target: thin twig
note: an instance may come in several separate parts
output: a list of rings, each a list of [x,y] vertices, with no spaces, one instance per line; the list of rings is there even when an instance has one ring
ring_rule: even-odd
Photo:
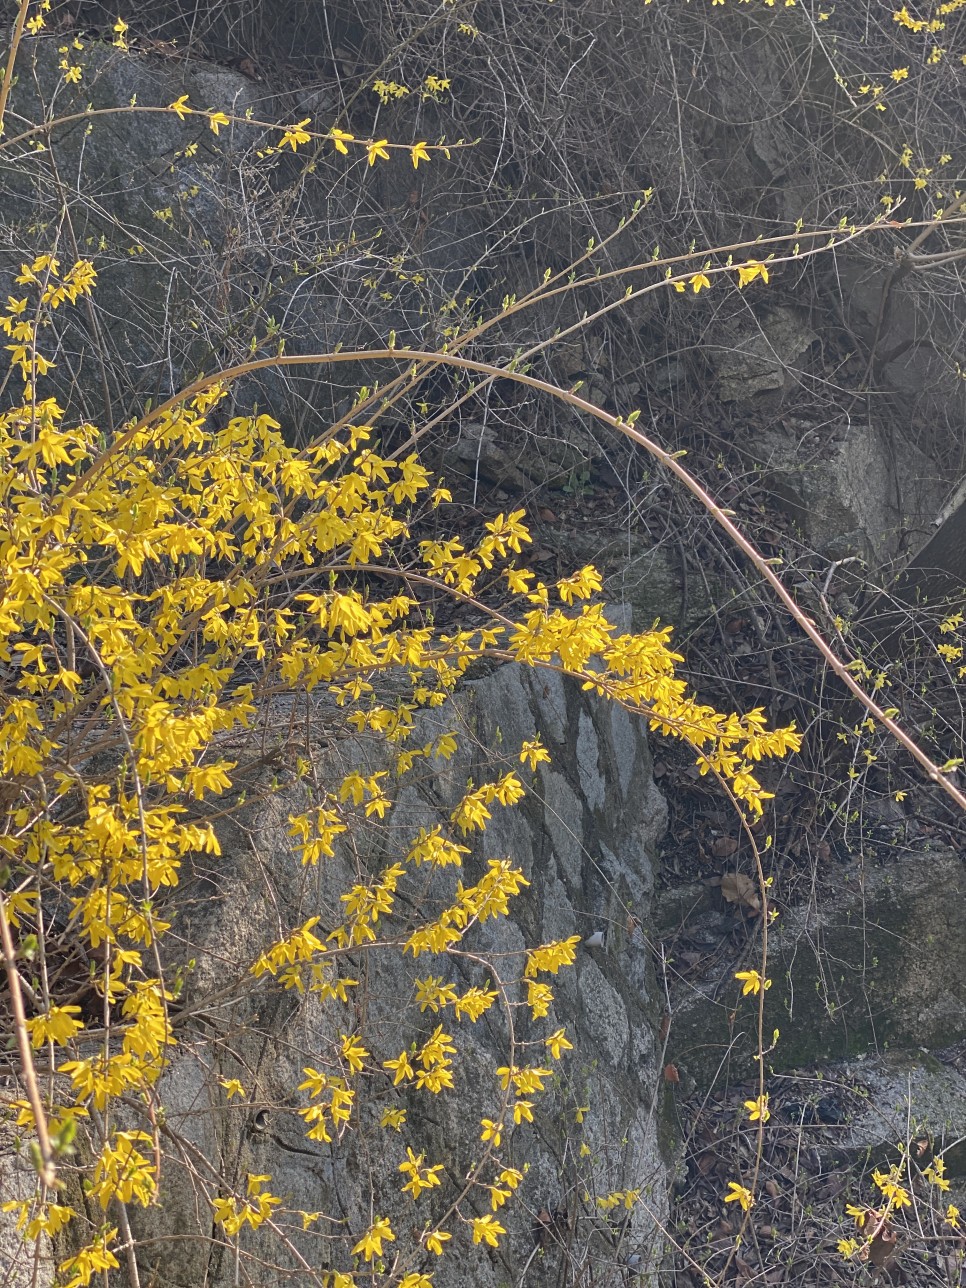
[[[0,890],[0,940],[9,987],[15,1034],[20,1058],[21,1074],[34,1119],[40,1158],[39,1176],[42,1184],[51,1188],[55,1183],[56,1167],[45,1114],[36,1077],[30,1039],[21,991],[21,981],[16,962],[16,951],[7,917],[7,906],[4,894]]]
[[[25,25],[26,17],[29,6],[29,0],[21,0],[16,19],[13,28],[10,48],[2,82],[0,86],[0,136],[2,136],[4,124],[6,107],[12,85],[14,68]]]

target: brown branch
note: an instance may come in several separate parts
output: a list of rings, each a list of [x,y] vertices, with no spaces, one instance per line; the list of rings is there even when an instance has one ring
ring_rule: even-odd
[[[847,663],[840,660],[809,617],[801,610],[773,570],[772,561],[765,558],[679,460],[641,432],[629,421],[607,412],[574,393],[508,366],[502,367],[446,353],[412,349],[390,348],[305,355],[285,355],[249,361],[200,378],[161,404],[136,423],[113,447],[114,452],[151,424],[189,398],[213,386],[261,369],[300,365],[326,365],[377,360],[448,365],[497,379],[507,379],[540,391],[611,427],[648,451],[694,495],[740,549],[746,555],[837,676],[881,726],[885,727],[922,767],[931,781],[936,783],[966,812],[966,798],[911,736],[905,732],[855,680]],[[110,453],[109,451],[72,484],[70,492],[81,491]]]
[[[7,906],[4,894],[0,890],[0,940],[9,987],[15,1034],[26,1093],[32,1111],[39,1149],[39,1175],[42,1184],[47,1187],[54,1186],[56,1170],[47,1122],[37,1081],[21,988],[21,981],[16,962],[16,951],[7,917]]]
[[[5,113],[11,87],[13,82],[13,73],[19,47],[23,34],[27,11],[29,7],[29,0],[21,0],[16,19],[14,24],[10,48],[2,82],[0,86],[0,136],[2,136],[5,117]]]

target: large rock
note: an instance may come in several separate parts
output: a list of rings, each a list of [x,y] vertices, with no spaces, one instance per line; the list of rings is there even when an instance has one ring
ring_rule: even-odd
[[[877,867],[870,865],[842,872],[834,895],[783,911],[769,934],[768,976],[774,981],[765,998],[765,1043],[777,1027],[781,1036],[766,1060],[777,1071],[895,1048],[942,1049],[966,1035],[966,949],[961,932],[961,917],[966,895],[966,874],[958,854],[926,850]],[[682,980],[673,999],[672,1057],[699,1083],[708,1084],[724,1070],[740,1080],[754,1068],[757,1008],[753,998],[743,998],[734,972],[758,965],[757,935],[739,957],[727,949],[736,914],[709,886],[698,886],[661,895],[658,929],[686,950],[689,937],[707,946],[718,943],[714,970],[697,979]]]
[[[948,1174],[961,1187],[966,1174],[966,1078],[963,1074],[961,1053],[958,1060],[945,1051],[941,1061],[918,1050],[889,1052],[881,1056],[852,1060],[828,1068],[823,1072],[831,1084],[859,1087],[861,1098],[822,1151],[834,1160],[842,1158],[863,1162],[898,1161],[900,1149],[911,1139],[928,1139],[930,1151],[943,1154]]]
[[[31,1288],[53,1284],[55,1276],[55,1262],[49,1238],[42,1236],[36,1244],[27,1241],[23,1232],[18,1230],[15,1214],[0,1213],[0,1266],[3,1270],[5,1288]],[[29,1202],[35,1193],[37,1174],[29,1155],[18,1147],[17,1134],[8,1124],[0,1122],[0,1203],[20,1201]],[[4,1092],[15,1098],[23,1094],[22,1089],[5,1078]]]
[[[61,38],[44,35],[23,41],[10,110],[20,129],[46,119],[51,98],[57,103],[45,146],[0,153],[0,177],[5,197],[0,218],[0,271],[9,283],[24,260],[56,247],[64,265],[77,256],[92,258],[99,276],[90,304],[61,310],[57,318],[60,350],[49,382],[75,414],[105,427],[184,387],[195,377],[256,358],[384,347],[392,331],[400,343],[435,344],[433,319],[458,288],[481,251],[463,220],[459,239],[452,229],[424,245],[420,274],[384,267],[400,249],[386,226],[387,209],[407,210],[414,172],[407,152],[369,171],[361,147],[342,158],[329,144],[304,145],[298,155],[277,151],[282,132],[271,123],[309,117],[320,132],[335,120],[335,102],[304,86],[291,94],[283,80],[271,87],[240,70],[162,45],[165,56],[115,47],[84,32],[67,51],[82,73],[79,85],[63,84]],[[398,374],[397,365],[345,364],[265,370],[235,382],[231,396],[240,411],[267,406],[291,433],[317,434],[320,418],[344,413],[359,389]],[[165,107],[184,96],[195,113],[182,120],[172,113],[129,109]],[[219,110],[233,119],[214,133],[206,114]],[[57,239],[66,212],[71,236]]]
[[[765,312],[760,319],[753,316],[744,318],[723,327],[720,344],[709,346],[709,357],[717,373],[719,393],[722,400],[744,402],[763,392],[792,389],[794,382],[794,371],[818,337],[798,310],[785,306]]]
[[[652,855],[666,824],[666,806],[653,781],[644,725],[552,672],[532,672],[513,664],[469,684],[442,708],[423,716],[417,744],[452,729],[460,738],[457,754],[405,779],[387,822],[349,839],[318,869],[302,867],[287,822],[309,804],[300,784],[259,784],[250,803],[221,825],[223,854],[185,870],[178,894],[184,909],[168,942],[180,943],[186,983],[176,1016],[178,1044],[159,1086],[164,1164],[160,1206],[129,1211],[140,1245],[141,1280],[159,1288],[226,1287],[253,1279],[263,1286],[308,1281],[304,1267],[349,1269],[344,1235],[359,1239],[375,1214],[389,1216],[405,1253],[425,1221],[442,1218],[480,1144],[480,1118],[493,1115],[501,1097],[495,1070],[507,1062],[512,1019],[521,1064],[551,1064],[542,1037],[562,1024],[574,1045],[535,1107],[536,1124],[509,1128],[499,1156],[527,1173],[516,1198],[498,1213],[509,1234],[505,1249],[491,1255],[471,1245],[465,1227],[450,1217],[454,1248],[432,1268],[438,1288],[494,1288],[530,1259],[528,1285],[554,1285],[568,1258],[593,1267],[595,1284],[621,1285],[629,1257],[658,1258],[668,1175],[655,1109],[658,1079],[655,1019],[659,1009],[646,937],[654,879]],[[409,958],[398,948],[340,956],[339,971],[358,980],[348,1006],[285,990],[267,977],[255,983],[248,972],[253,959],[290,927],[320,914],[319,934],[342,920],[341,893],[400,856],[416,832],[445,818],[472,778],[478,782],[516,764],[519,742],[539,734],[554,760],[539,767],[533,791],[514,809],[498,808],[459,876],[478,880],[488,859],[510,857],[531,884],[511,905],[511,916],[489,921],[467,937],[466,956]],[[548,1019],[532,1023],[527,1007],[493,1008],[476,1026],[444,1013],[420,1015],[412,1004],[414,977],[432,974],[461,987],[519,977],[523,947],[605,929],[605,947],[582,947],[574,967],[551,979],[557,997]],[[373,1058],[349,1132],[329,1145],[309,1140],[297,1111],[308,1102],[297,1089],[306,1066],[332,1069],[330,1054],[344,1032],[360,1032]],[[397,1091],[375,1065],[426,1038],[439,1022],[456,1035],[455,1095]],[[236,1246],[212,1237],[211,1199],[229,1187],[243,1193],[248,1173],[271,1174],[271,1191],[285,1199],[277,1233],[242,1231]],[[414,1207],[397,1170],[408,1146],[445,1166],[444,1187]],[[386,764],[381,746],[359,739],[318,752],[319,781],[337,782],[350,763]],[[407,887],[406,899],[427,906],[452,891],[455,879],[448,868]],[[633,1188],[643,1199],[619,1226],[600,1213],[593,1197]],[[560,1213],[546,1248],[535,1259],[534,1222],[541,1209]],[[406,1107],[410,1119],[400,1134],[377,1126],[383,1108]],[[228,1100],[219,1080],[239,1079],[248,1098]],[[298,1211],[323,1213],[313,1230],[302,1232]]]
[[[844,421],[840,424],[818,424],[789,413],[748,441],[747,452],[761,472],[775,503],[797,523],[807,544],[832,559],[859,557],[877,568],[921,545],[931,531],[947,491],[933,463],[904,437],[900,426]]]

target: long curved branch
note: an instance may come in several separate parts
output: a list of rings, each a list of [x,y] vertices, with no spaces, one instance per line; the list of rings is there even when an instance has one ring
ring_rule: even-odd
[[[327,366],[343,363],[382,360],[420,364],[443,364],[497,379],[507,379],[553,397],[618,432],[639,445],[670,471],[695,497],[754,566],[839,679],[870,714],[918,762],[931,781],[935,782],[965,812],[966,797],[919,745],[857,682],[846,663],[839,659],[812,620],[800,609],[773,569],[773,561],[766,558],[678,459],[636,428],[632,420],[610,414],[575,393],[509,366],[501,367],[453,354],[415,349],[387,348],[304,355],[285,355],[253,360],[201,377],[145,415],[71,485],[70,494],[76,494],[113,454],[120,450],[137,435],[190,398],[214,386],[258,370],[301,365]]]

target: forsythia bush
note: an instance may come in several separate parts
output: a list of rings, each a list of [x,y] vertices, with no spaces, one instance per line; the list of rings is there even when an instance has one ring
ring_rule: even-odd
[[[392,789],[422,758],[452,755],[452,736],[419,746],[417,714],[444,702],[472,662],[487,655],[562,670],[693,748],[702,771],[717,774],[752,815],[762,810],[755,763],[799,747],[794,729],[767,730],[761,711],[728,715],[696,701],[676,673],[669,628],[621,634],[595,599],[602,582],[592,566],[547,586],[522,561],[529,538],[522,511],[495,515],[474,545],[453,536],[417,541],[414,520],[451,499],[413,455],[394,460],[379,454],[371,426],[358,425],[294,450],[268,415],[218,421],[213,415],[227,392],[219,383],[108,434],[77,422],[40,388],[50,362],[41,351],[57,309],[91,292],[96,271],[84,260],[66,270],[46,254],[24,265],[1,321],[22,395],[0,418],[0,919],[13,1027],[19,1038],[24,1092],[13,1107],[18,1127],[31,1144],[38,1180],[32,1199],[9,1202],[27,1239],[69,1235],[74,1252],[59,1268],[71,1288],[117,1266],[131,1240],[127,1209],[155,1201],[166,1150],[159,1079],[176,1045],[169,1008],[179,986],[163,952],[182,861],[199,852],[218,853],[219,836],[206,812],[214,796],[230,802],[237,762],[228,754],[270,693],[327,691],[347,730],[384,739],[396,774],[357,769],[314,790],[311,809],[290,819],[291,839],[305,865],[326,864],[341,833],[392,809]],[[441,1018],[424,1044],[380,1063],[394,1084],[436,1096],[452,1090],[457,1027],[508,1001],[492,987],[457,988],[447,977],[447,961],[487,919],[503,917],[527,883],[511,858],[490,861],[479,881],[457,884],[450,906],[421,917],[418,887],[427,869],[461,868],[468,838],[485,828],[493,807],[514,805],[547,752],[536,740],[513,750],[521,769],[468,788],[445,824],[419,833],[389,866],[366,874],[343,895],[344,920],[326,935],[314,917],[253,950],[249,973],[341,1008],[355,983],[344,971],[379,944],[430,962],[413,1003]],[[402,1288],[429,1285],[426,1254],[445,1255],[462,1229],[475,1243],[496,1246],[506,1231],[498,1215],[524,1177],[499,1156],[506,1125],[531,1121],[534,1101],[571,1044],[559,1027],[541,1040],[538,1061],[514,1048],[493,1082],[493,1114],[479,1123],[480,1155],[460,1189],[435,1160],[409,1150],[398,1185],[417,1204],[425,1191],[454,1188],[446,1219],[408,1234],[376,1211],[362,1239],[334,1234],[324,1281],[346,1288],[360,1268]],[[347,1020],[338,1041],[303,1073],[306,1136],[319,1143],[350,1139],[374,1060],[364,1027]],[[210,1197],[212,1221],[226,1241],[275,1221],[285,1207],[267,1175],[251,1175],[243,1193],[224,1186]],[[511,1002],[545,1018],[554,994],[545,979],[573,962],[576,940],[534,946],[523,958]],[[55,944],[69,936],[83,948],[98,1004],[84,1012],[50,964]],[[421,608],[414,586],[459,598],[471,624],[442,629]],[[66,1201],[59,1173],[80,1168],[95,1220]],[[465,1200],[474,1189],[487,1192],[492,1212],[473,1216]],[[389,1108],[382,1126],[400,1126],[400,1111]]]

